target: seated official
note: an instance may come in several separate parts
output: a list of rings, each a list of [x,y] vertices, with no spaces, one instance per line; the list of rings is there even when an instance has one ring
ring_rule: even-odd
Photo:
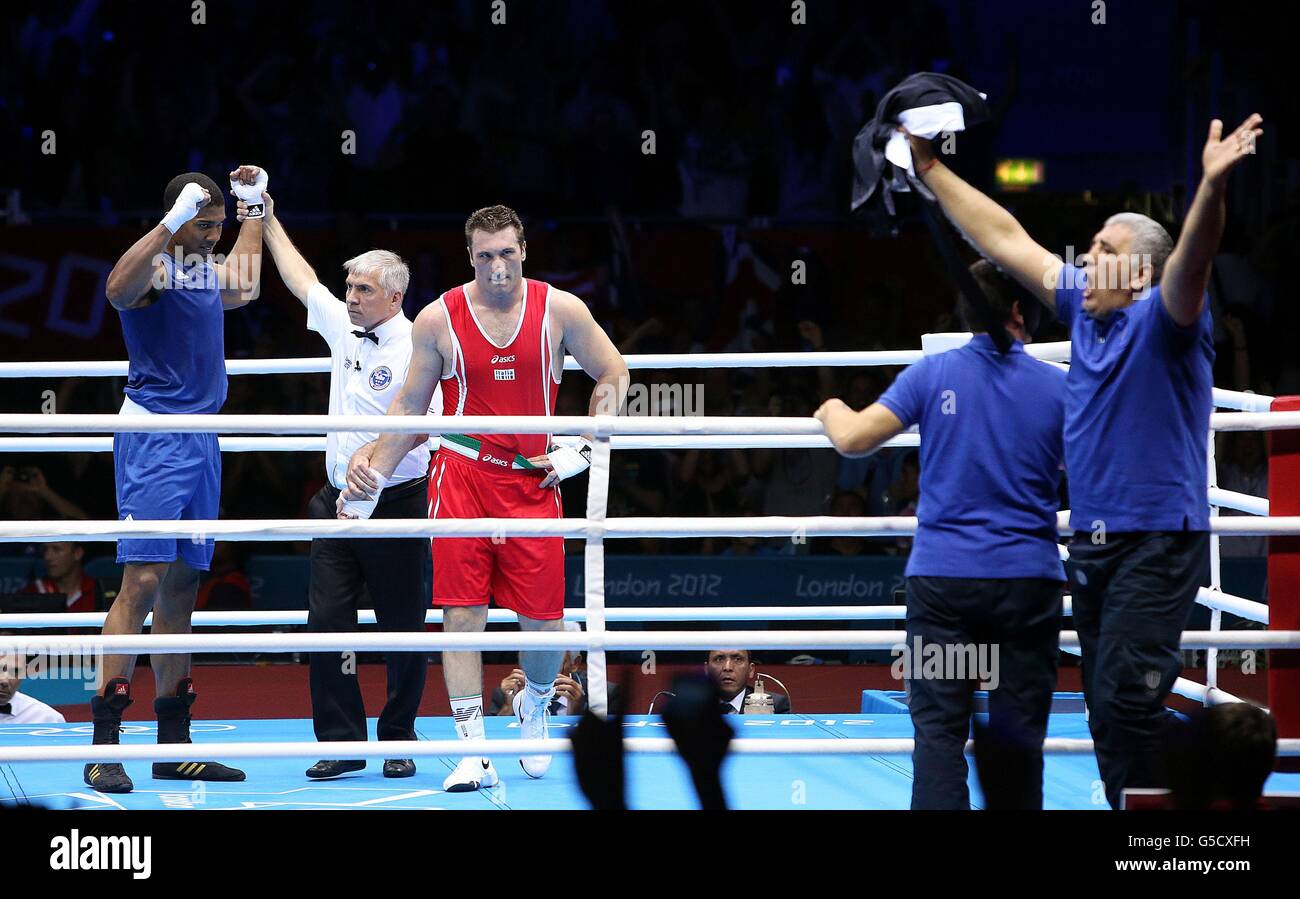
[[[63,715],[45,703],[20,693],[21,679],[14,673],[0,670],[0,724],[17,723],[46,724],[61,724],[66,723]]]
[[[756,674],[756,668],[748,649],[716,649],[709,652],[706,665],[708,674],[718,688],[722,703],[721,709],[724,714],[744,714],[744,701],[754,690],[749,684]],[[790,700],[786,695],[769,691],[773,698],[775,714],[786,714],[792,712]]]
[[[587,695],[588,683],[584,653],[580,651],[566,651],[561,664],[559,674],[554,682],[556,694],[549,708],[550,715],[582,715],[587,707]],[[489,716],[515,715],[514,704],[526,685],[525,673],[516,667],[493,691],[485,714]],[[621,714],[621,696],[617,684],[607,684],[608,710],[610,714]],[[582,628],[575,622],[566,622],[566,630],[578,632]]]

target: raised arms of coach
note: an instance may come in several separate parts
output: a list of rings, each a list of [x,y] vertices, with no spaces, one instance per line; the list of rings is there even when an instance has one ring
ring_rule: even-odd
[[[915,167],[924,184],[932,191],[946,215],[966,236],[986,258],[1020,283],[1050,309],[1055,310],[1055,286],[1059,279],[1062,262],[1033,240],[1012,214],[996,202],[961,179],[935,155],[931,141],[909,134]]]
[[[1212,262],[1222,234],[1225,216],[1224,187],[1228,173],[1240,160],[1254,152],[1255,139],[1262,134],[1262,117],[1254,113],[1226,138],[1221,138],[1222,121],[1213,120],[1202,156],[1203,174],[1178,240],[1166,264],[1161,281],[1161,298],[1171,318],[1182,326],[1190,325],[1201,315]],[[1037,244],[1007,210],[959,178],[935,156],[931,142],[909,134],[916,169],[949,218],[989,260],[1010,275],[1053,310],[1062,261]]]
[[[1228,172],[1246,156],[1254,153],[1255,139],[1263,133],[1261,115],[1253,114],[1226,138],[1221,138],[1223,123],[1219,119],[1212,120],[1202,157],[1203,175],[1189,209],[1179,238],[1166,263],[1161,281],[1161,296],[1171,318],[1180,325],[1187,326],[1195,322],[1202,312],[1213,259],[1222,236],[1226,216],[1224,188]]]

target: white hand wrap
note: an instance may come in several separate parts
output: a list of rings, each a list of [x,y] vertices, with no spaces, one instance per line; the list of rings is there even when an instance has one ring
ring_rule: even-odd
[[[383,489],[387,486],[388,479],[378,472],[371,468],[370,473],[380,486],[369,499],[361,500],[355,500],[347,499],[340,495],[338,513],[340,517],[361,520],[368,520],[372,515],[376,507]]]
[[[577,448],[558,445],[552,447],[548,454],[548,458],[558,479],[563,480],[581,473],[589,468],[591,462],[592,446],[583,440]]]
[[[247,208],[245,219],[258,219],[264,217],[264,201],[263,194],[269,184],[269,176],[265,169],[260,169],[254,183],[250,185],[233,180],[229,181],[232,193],[237,199],[244,201]]]
[[[194,218],[200,208],[208,201],[204,197],[204,190],[196,182],[190,182],[184,186],[172,208],[164,217],[161,222],[173,235],[186,223]]]

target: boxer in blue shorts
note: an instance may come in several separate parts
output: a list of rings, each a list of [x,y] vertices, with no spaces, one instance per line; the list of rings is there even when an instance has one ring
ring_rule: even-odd
[[[225,219],[225,197],[220,187],[206,175],[194,172],[173,178],[164,192],[165,218],[118,259],[106,282],[106,296],[119,313],[130,363],[122,414],[216,414],[227,396],[223,311],[247,305],[259,290],[262,235],[261,214],[267,175],[256,167],[244,166],[229,174],[232,192],[251,208],[228,258],[212,256]],[[214,520],[219,514],[221,458],[216,434],[119,432],[114,439],[114,464],[120,520]],[[190,539],[125,538],[118,541],[117,561],[125,565],[121,589],[107,615],[103,634],[140,634],[147,614],[153,613],[152,633],[190,633],[200,574],[210,567],[214,542],[197,533]],[[195,698],[188,654],[157,654],[151,659],[156,682],[158,743],[190,743],[190,708]],[[100,690],[91,702],[95,744],[117,744],[123,712],[130,704],[135,655],[112,655],[103,659]],[[210,781],[243,781],[244,772],[213,762],[154,763],[153,778]],[[129,793],[134,785],[120,763],[87,764],[84,782],[103,793]]]

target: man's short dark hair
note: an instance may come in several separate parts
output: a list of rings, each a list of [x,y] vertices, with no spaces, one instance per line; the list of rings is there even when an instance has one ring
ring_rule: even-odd
[[[1026,314],[1029,304],[1036,301],[1014,280],[1000,271],[988,260],[981,259],[970,267],[971,274],[987,300],[991,310],[999,322],[1010,322],[1012,315],[1012,309],[1015,302],[1020,301],[1022,314]],[[959,313],[964,327],[973,332],[987,331],[987,323],[978,315],[967,297],[963,293],[958,300]]]
[[[205,174],[196,172],[191,172],[174,177],[165,188],[163,207],[164,211],[170,211],[186,184],[193,182],[208,191],[211,199],[208,205],[223,209],[225,205],[225,195],[216,182]]]
[[[1245,702],[1230,702],[1195,711],[1171,726],[1166,737],[1165,763],[1175,806],[1184,809],[1204,809],[1216,803],[1225,803],[1237,808],[1250,808],[1255,805],[1272,770],[1276,754],[1277,729],[1275,720],[1265,711]]]
[[[512,227],[516,229],[518,243],[522,246],[525,242],[524,227],[517,213],[512,209],[503,205],[495,205],[477,210],[467,219],[464,230],[467,247],[472,248],[472,235],[475,230],[481,230],[491,234]]]
[[[1213,706],[1207,711],[1205,725],[1209,748],[1208,765],[1218,780],[1218,798],[1240,807],[1249,807],[1260,797],[1275,762],[1277,734],[1276,722],[1268,712],[1246,702],[1233,702]]]

